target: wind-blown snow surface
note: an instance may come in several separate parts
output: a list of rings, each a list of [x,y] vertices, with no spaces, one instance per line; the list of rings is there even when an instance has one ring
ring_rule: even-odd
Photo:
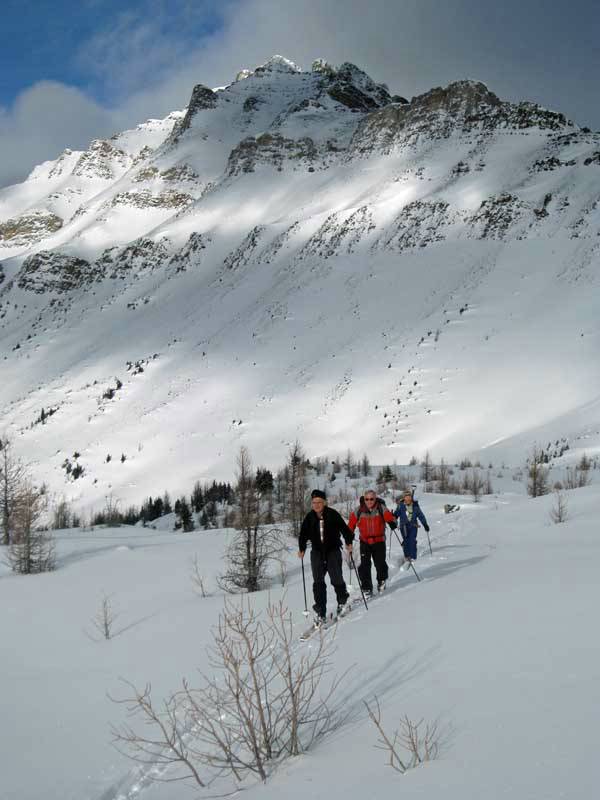
[[[273,468],[283,463],[288,444],[298,438],[310,455],[354,449],[381,464],[430,452],[449,459],[490,449],[483,457],[521,463],[532,443],[567,438],[573,451],[600,452],[599,268],[600,135],[577,128],[560,114],[529,104],[504,104],[482,84],[464,80],[401,103],[352,65],[303,72],[280,56],[219,90],[195,87],[189,108],[36,168],[26,183],[0,192],[0,300],[0,344],[3,354],[0,405],[2,424],[53,491],[96,506],[111,490],[125,504],[165,490],[180,492],[197,479],[230,478],[234,451],[247,444],[257,461]],[[85,471],[77,483],[68,483],[60,464],[76,450]],[[34,424],[43,408],[56,410],[44,425]],[[123,384],[111,399],[103,396],[118,380]]]
[[[569,492],[569,520],[557,526],[549,523],[550,496],[533,500],[511,494],[495,495],[476,505],[464,504],[452,516],[441,513],[445,497],[424,495],[421,504],[431,523],[433,557],[422,537],[418,565],[423,581],[393,567],[389,590],[366,611],[358,607],[337,627],[334,666],[338,674],[351,667],[341,691],[350,720],[306,755],[287,761],[267,784],[248,789],[249,798],[362,798],[366,795],[450,799],[588,800],[596,795],[598,770],[595,748],[600,686],[600,652],[595,634],[600,597],[597,576],[600,542],[597,533],[598,486]],[[141,685],[151,681],[157,701],[206,664],[205,648],[223,601],[217,594],[204,599],[194,596],[189,578],[189,557],[198,552],[212,592],[227,534],[223,532],[179,534],[124,528],[61,534],[57,572],[35,577],[0,576],[2,619],[0,770],[3,800],[180,800],[191,795],[182,784],[148,784],[148,770],[139,772],[110,747],[109,724],[124,721],[124,711],[106,697],[122,693],[121,677]],[[392,732],[402,715],[439,721],[448,734],[441,758],[401,776],[385,765],[385,754],[374,748],[377,737],[361,703],[375,694],[380,698],[385,729]],[[103,592],[111,594],[124,632],[110,641],[93,642],[86,634]],[[302,587],[296,559],[286,594],[294,613],[298,632],[304,629]],[[259,607],[266,603],[266,591],[252,597]],[[227,791],[226,781],[207,794]],[[282,589],[274,588],[270,596],[277,600]]]

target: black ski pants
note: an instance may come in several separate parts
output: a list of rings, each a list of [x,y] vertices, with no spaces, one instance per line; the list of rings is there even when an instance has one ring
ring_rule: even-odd
[[[360,554],[361,560],[358,570],[361,586],[364,591],[372,591],[373,587],[371,569],[371,560],[373,561],[376,569],[377,583],[388,580],[388,566],[386,560],[386,545],[385,541],[369,544],[360,540]]]
[[[311,564],[313,580],[313,594],[315,602],[313,608],[320,617],[326,617],[327,590],[324,576],[328,573],[332,585],[335,591],[338,604],[344,604],[349,596],[342,572],[342,552],[338,549],[325,553],[311,549]]]

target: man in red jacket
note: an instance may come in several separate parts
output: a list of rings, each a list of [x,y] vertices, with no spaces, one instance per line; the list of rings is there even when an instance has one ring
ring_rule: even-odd
[[[373,588],[371,569],[371,559],[375,563],[378,591],[383,591],[388,577],[388,566],[386,562],[386,549],[385,528],[386,522],[393,530],[398,526],[394,516],[377,496],[374,490],[367,490],[356,512],[351,513],[348,526],[352,532],[358,525],[360,536],[360,551],[361,561],[358,570],[361,586],[366,596],[372,596]]]

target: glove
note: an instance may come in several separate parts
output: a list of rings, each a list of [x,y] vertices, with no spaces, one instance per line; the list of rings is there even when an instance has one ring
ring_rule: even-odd
[[[388,522],[388,524],[391,530],[396,530],[397,526],[397,522],[393,521],[395,522]]]
[[[424,525],[424,528],[427,533],[429,533],[430,529],[428,525]]]

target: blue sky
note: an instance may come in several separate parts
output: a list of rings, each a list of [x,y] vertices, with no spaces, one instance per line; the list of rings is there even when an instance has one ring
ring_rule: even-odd
[[[114,57],[115,37],[128,40],[147,23],[156,39],[156,47],[164,47],[165,42],[173,42],[184,48],[194,47],[223,24],[218,11],[221,4],[212,2],[186,2],[182,0],[135,0],[128,2],[121,0],[53,0],[3,0],[0,33],[0,105],[10,106],[21,92],[41,80],[54,80],[87,91],[98,101],[110,104],[117,99],[115,86],[111,81],[105,57]],[[107,49],[106,37],[114,39]],[[170,66],[165,62],[160,69],[165,70]]]
[[[409,97],[462,78],[479,79],[504,100],[529,100],[564,113],[578,123],[600,130],[600,107],[597,83],[600,67],[600,3],[595,0],[571,0],[569,4],[544,0],[283,0],[40,0],[3,0],[0,24],[0,186],[23,179],[35,164],[58,155],[64,148],[83,149],[91,138],[102,137],[185,106],[195,83],[219,86],[231,81],[239,69],[258,65],[277,52],[308,68],[314,58],[322,57],[335,64],[351,60],[394,91]]]

